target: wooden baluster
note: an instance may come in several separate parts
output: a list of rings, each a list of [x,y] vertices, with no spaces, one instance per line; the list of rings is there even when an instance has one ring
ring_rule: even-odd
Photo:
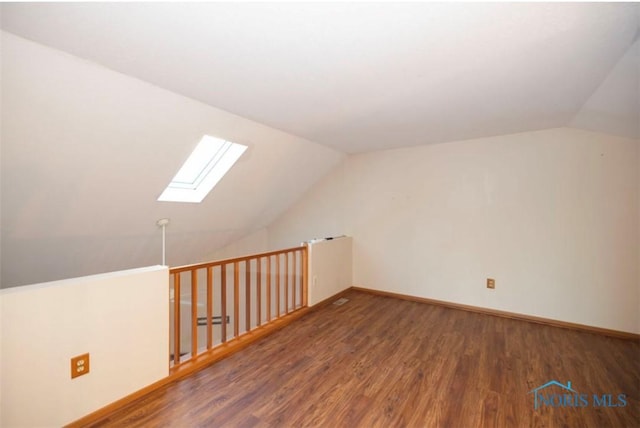
[[[180,331],[180,320],[181,316],[180,305],[180,296],[181,292],[180,287],[180,273],[174,273],[174,327],[173,325],[174,332],[174,366],[177,366],[180,362],[180,344],[181,340]]]
[[[262,292],[265,287],[266,305],[266,323],[295,311],[300,307],[308,307],[309,268],[309,247],[306,246],[216,262],[177,268],[169,272],[173,279],[174,300],[173,304],[174,320],[171,328],[174,338],[172,362],[174,367],[180,365],[181,341],[181,281],[182,273],[191,272],[191,358],[196,357],[198,353],[198,269],[206,269],[207,288],[206,293],[206,317],[207,321],[206,346],[208,350],[215,348],[214,317],[214,283],[215,269],[220,266],[221,343],[227,342],[227,317],[234,319],[234,338],[239,337],[240,275],[241,262],[244,262],[245,274],[245,329],[242,334],[252,331],[252,270],[251,262],[255,260],[256,313],[254,322],[256,327],[262,326],[263,302]],[[233,287],[234,299],[230,317],[227,303],[228,285]],[[227,267],[233,263],[233,285],[227,283]],[[266,270],[261,266],[264,258],[266,265]],[[285,256],[284,262],[280,256]],[[266,282],[262,280],[264,274]]]
[[[251,306],[251,289],[250,266],[250,259],[245,261],[245,311],[246,311],[245,316],[245,331],[248,332],[251,330],[250,318]]]
[[[227,292],[226,269],[226,264],[222,264],[221,267],[221,342],[225,343],[227,339]]]
[[[295,311],[297,304],[296,306],[296,302],[297,274],[297,264],[296,262],[298,254],[298,251],[294,251],[292,254],[293,256],[292,260],[293,264],[292,270],[293,280],[293,291],[292,289],[293,297],[293,308]]]
[[[280,304],[281,300],[280,291],[280,254],[276,254],[275,259],[276,257],[276,317],[280,317]]]
[[[289,253],[284,253],[285,263],[285,282],[284,301],[285,303],[284,312],[286,315],[289,311]]]
[[[191,272],[191,346],[191,356],[194,357],[196,356],[198,351],[197,344],[198,339],[197,320],[198,316],[197,305],[198,301],[197,300],[197,270],[193,269]]]
[[[212,348],[213,340],[213,329],[212,325],[213,317],[213,269],[210,265],[207,269],[207,348],[208,350]]]
[[[258,256],[257,260],[256,271],[256,305],[257,311],[256,318],[257,316],[256,323],[256,327],[258,327],[262,324],[261,315],[262,302],[261,293],[262,293],[261,288],[261,268],[262,258]]]
[[[266,272],[267,288],[266,296],[267,302],[266,306],[267,314],[267,322],[271,322],[271,256],[267,256],[267,268]]]
[[[234,305],[233,309],[234,329],[234,338],[237,338],[239,334],[239,262],[234,262]]]
[[[309,255],[308,246],[306,244],[302,250],[302,306],[307,308],[308,304],[308,259]]]

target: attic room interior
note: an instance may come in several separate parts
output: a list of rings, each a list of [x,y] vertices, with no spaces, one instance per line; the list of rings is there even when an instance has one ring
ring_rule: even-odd
[[[523,426],[640,426],[640,3],[364,3],[241,3],[23,3],[0,3],[0,427],[87,426],[335,426],[340,427]],[[212,187],[179,202],[175,195],[192,194],[182,167],[193,152],[199,181]],[[194,150],[202,140],[210,149]]]

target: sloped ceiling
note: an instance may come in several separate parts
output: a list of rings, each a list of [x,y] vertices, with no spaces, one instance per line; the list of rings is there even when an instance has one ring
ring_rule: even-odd
[[[571,122],[570,126],[632,138],[640,139],[640,38],[637,37],[634,44],[618,62],[608,75],[584,104]]]
[[[640,4],[629,3],[290,3],[130,3],[2,4],[2,25],[5,30],[90,60],[208,104],[348,153],[387,148],[474,138],[567,125],[633,43],[640,24]]]
[[[344,157],[342,153],[228,113],[52,49],[2,32],[2,169],[2,288],[161,263],[161,232],[155,224],[159,218],[171,218],[167,230],[167,263],[173,266],[202,261],[208,254],[271,222]],[[204,134],[221,137],[250,146],[235,166],[200,204],[157,202],[157,198]]]
[[[450,141],[570,125],[639,138],[637,127],[637,45],[640,5],[616,3],[449,3],[2,3],[0,9],[2,27],[1,286],[5,287],[158,263],[160,259],[160,234],[154,222],[168,216],[168,263],[174,265],[196,262],[219,248],[269,224],[348,153]],[[201,205],[158,203],[156,198],[203,134],[214,135],[251,146],[240,162]]]

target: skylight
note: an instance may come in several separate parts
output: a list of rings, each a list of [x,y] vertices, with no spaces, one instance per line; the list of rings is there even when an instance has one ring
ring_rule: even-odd
[[[189,202],[200,203],[213,188],[231,168],[248,147],[206,135],[201,140],[188,158],[163,192],[158,198],[158,201]]]

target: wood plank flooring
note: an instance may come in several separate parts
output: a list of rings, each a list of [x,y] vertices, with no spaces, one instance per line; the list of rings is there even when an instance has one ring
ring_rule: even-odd
[[[368,294],[352,290],[346,297],[350,300],[342,306],[330,305],[312,313],[242,351],[195,374],[151,393],[92,426],[143,427],[527,427],[579,426],[606,427],[640,426],[640,344],[636,342]],[[565,384],[570,380],[572,389],[586,396],[588,407],[554,407],[544,404],[534,410],[534,389],[552,380]],[[612,393],[611,404],[621,404],[617,394],[625,394],[626,407],[603,407],[601,396]],[[551,386],[541,392],[562,398],[563,388]],[[600,398],[594,407],[593,393]]]

